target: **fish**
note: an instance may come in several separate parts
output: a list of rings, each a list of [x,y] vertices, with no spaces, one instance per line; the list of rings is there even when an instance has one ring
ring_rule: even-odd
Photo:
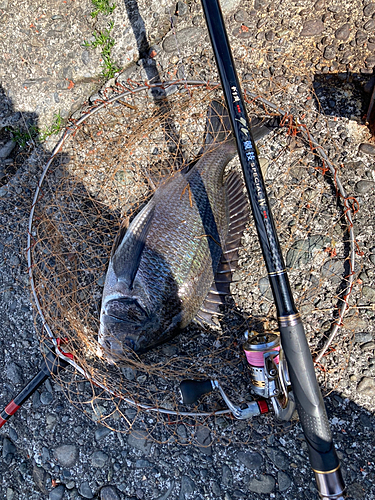
[[[114,363],[124,358],[130,352],[143,353],[169,340],[193,321],[204,324],[212,324],[212,317],[224,303],[238,258],[238,252],[245,227],[249,219],[249,205],[241,176],[234,172],[225,177],[225,167],[238,154],[226,108],[217,100],[213,100],[208,107],[204,145],[200,157],[178,171],[161,183],[150,200],[128,226],[123,224],[115,239],[108,265],[102,297],[98,341],[107,360]],[[251,122],[254,139],[258,140],[279,125],[278,117],[265,121],[255,117]]]

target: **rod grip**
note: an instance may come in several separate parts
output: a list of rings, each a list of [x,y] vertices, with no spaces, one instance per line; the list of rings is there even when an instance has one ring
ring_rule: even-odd
[[[339,462],[333,443],[332,436],[325,407],[320,389],[317,382],[313,362],[302,322],[299,318],[290,325],[280,324],[281,343],[287,362],[290,379],[300,420],[308,447],[311,466],[315,471],[328,472],[337,469]]]

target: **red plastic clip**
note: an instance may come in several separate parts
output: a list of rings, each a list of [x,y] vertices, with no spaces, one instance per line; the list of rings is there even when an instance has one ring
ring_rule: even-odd
[[[257,401],[261,414],[268,413],[269,411],[269,409],[266,401],[264,400],[261,400]]]
[[[64,343],[65,342],[66,344],[67,338],[64,339],[58,338],[56,340],[59,351],[66,357],[72,360],[74,359],[74,358],[73,354],[69,352],[65,352],[61,347]]]

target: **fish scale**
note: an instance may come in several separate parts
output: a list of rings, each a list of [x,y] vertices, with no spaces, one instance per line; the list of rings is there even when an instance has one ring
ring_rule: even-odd
[[[228,226],[226,214],[226,191],[222,181],[223,170],[235,153],[234,143],[219,147],[213,147],[187,176],[179,172],[159,190],[154,200],[156,207],[154,217],[166,222],[150,228],[146,240],[146,247],[136,279],[148,284],[151,299],[156,304],[159,300],[158,296],[160,292],[158,279],[156,288],[148,281],[161,274],[166,275],[166,268],[170,271],[173,282],[179,286],[178,296],[181,301],[182,316],[180,327],[186,326],[193,318],[207,294],[214,279],[215,272],[222,253],[221,245],[225,239]],[[152,265],[150,254],[154,252],[163,256],[164,263],[157,269]],[[193,193],[190,199],[186,186],[189,186]],[[165,283],[170,291],[171,283]],[[214,215],[211,207],[215,207]],[[155,289],[154,295],[150,290]]]

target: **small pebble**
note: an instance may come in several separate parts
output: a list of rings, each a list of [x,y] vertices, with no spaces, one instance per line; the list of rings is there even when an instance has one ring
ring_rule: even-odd
[[[375,350],[375,342],[371,341],[365,343],[360,346],[361,351]]]
[[[359,151],[365,154],[375,156],[375,144],[366,143],[362,143],[359,147]]]
[[[364,377],[359,383],[357,387],[357,391],[362,394],[366,396],[375,396],[375,379],[371,377]]]
[[[366,57],[365,63],[368,68],[373,68],[375,65],[375,55],[371,55]]]
[[[23,377],[21,368],[15,363],[14,362],[10,362],[6,364],[5,370],[6,376],[10,382],[15,385],[22,384],[23,382]]]
[[[324,50],[323,57],[328,60],[332,60],[335,59],[336,55],[336,47],[333,45],[327,45]]]
[[[12,455],[13,456],[16,451],[16,447],[9,438],[4,438],[3,443],[2,455],[4,459],[10,455]]]
[[[250,480],[248,484],[248,488],[251,492],[263,494],[270,494],[274,490],[276,483],[275,479],[271,475],[266,474],[259,477],[258,480],[255,476]]]
[[[188,11],[188,7],[185,2],[179,1],[177,3],[176,9],[176,13],[179,17],[182,16],[186,15]]]
[[[364,343],[372,341],[372,334],[369,332],[356,332],[354,338],[354,342],[359,343]]]
[[[238,460],[251,470],[255,470],[260,468],[263,462],[263,458],[260,454],[256,452],[247,451],[245,452],[239,452],[237,456],[238,456]]]
[[[100,500],[120,500],[120,497],[115,488],[111,486],[105,486],[101,489],[100,494]]]
[[[199,444],[199,448],[202,453],[206,455],[211,455],[212,453],[212,448],[211,444],[212,440],[209,428],[204,426],[200,426],[197,428],[196,435],[196,439]]]
[[[237,11],[234,16],[235,21],[239,23],[243,23],[247,21],[248,19],[248,15],[245,10],[241,9],[242,10]]]
[[[48,499],[51,500],[62,500],[65,490],[65,486],[61,484],[52,490],[50,491]]]
[[[344,274],[344,269],[343,264],[340,260],[336,260],[332,259],[324,263],[321,269],[321,275],[328,279],[333,283],[337,284],[340,283],[343,278]]]
[[[95,437],[96,441],[99,441],[107,436],[112,432],[108,427],[100,426],[95,432]]]
[[[281,471],[279,471],[278,474],[278,488],[280,492],[283,492],[287,490],[291,487],[292,482],[290,478],[285,472]]]
[[[222,484],[224,488],[231,487],[233,483],[233,475],[231,470],[229,466],[225,464],[222,467]]]
[[[303,26],[300,36],[316,36],[322,33],[324,29],[324,25],[322,21],[319,19],[315,20],[306,21]]]
[[[140,429],[132,428],[132,430],[128,437],[127,441],[129,446],[137,449],[141,451],[146,455],[149,455],[151,448],[151,443],[147,440],[148,434],[146,431]]]
[[[278,469],[287,469],[290,463],[288,458],[285,453],[280,450],[276,448],[268,448],[267,447],[266,452],[269,458]]]
[[[367,31],[373,32],[375,28],[375,19],[372,19],[365,23],[364,28]]]
[[[52,403],[53,399],[54,399],[52,394],[50,392],[46,391],[42,393],[40,397],[40,400],[43,405],[47,405]]]
[[[258,11],[264,9],[268,2],[267,0],[254,0],[254,9]]]
[[[16,431],[11,427],[9,429],[9,436],[12,442],[14,442],[18,440],[18,435]]]
[[[94,452],[91,457],[91,465],[94,467],[103,468],[110,457],[105,453],[99,450],[99,451]]]
[[[0,159],[3,159],[8,158],[8,157],[16,146],[16,142],[13,140],[9,140],[4,146],[0,148]]]
[[[365,285],[365,286],[362,287],[362,295],[371,301],[375,301],[375,289]]]
[[[65,444],[60,446],[54,450],[54,455],[57,460],[62,466],[67,468],[71,467],[75,464],[78,457],[78,450],[76,446],[69,444]]]
[[[371,17],[375,12],[375,3],[371,2],[364,7],[363,12],[364,16],[367,17]]]
[[[84,481],[80,486],[78,490],[81,496],[87,499],[92,499],[94,496],[88,481]]]
[[[141,459],[137,459],[135,463],[135,468],[147,468],[152,467],[155,465],[147,460]]]
[[[348,23],[346,23],[335,31],[335,38],[337,38],[339,40],[345,41],[349,38],[350,34],[350,24]]]
[[[187,475],[183,475],[181,479],[181,485],[180,489],[179,500],[186,500],[186,497],[192,495],[196,489],[196,485],[194,481],[188,476]]]
[[[356,182],[355,188],[356,192],[361,194],[366,193],[374,189],[375,185],[375,183],[371,181],[363,180]]]

